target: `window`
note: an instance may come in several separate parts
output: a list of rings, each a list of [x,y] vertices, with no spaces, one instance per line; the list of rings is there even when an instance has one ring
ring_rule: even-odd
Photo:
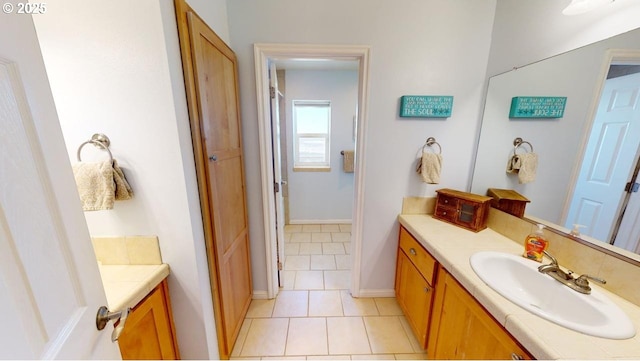
[[[294,170],[329,170],[330,166],[330,138],[331,106],[329,101],[309,101],[293,100],[294,166]]]

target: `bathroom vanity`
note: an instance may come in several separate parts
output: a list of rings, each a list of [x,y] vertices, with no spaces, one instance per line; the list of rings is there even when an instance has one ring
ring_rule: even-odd
[[[124,329],[117,340],[123,360],[144,359],[164,360],[180,358],[171,308],[167,278],[170,273],[169,265],[162,263],[157,237],[103,237],[92,239],[106,296],[109,310],[116,312],[127,308],[131,309],[126,319]],[[104,331],[111,332],[114,326],[111,322]]]
[[[429,359],[591,359],[640,358],[640,336],[619,340],[590,336],[564,327],[535,315],[509,301],[484,283],[472,269],[469,259],[473,254],[483,251],[496,251],[520,256],[523,246],[490,228],[475,233],[436,219],[430,214],[404,214],[399,216],[400,229],[396,278],[397,299],[414,333],[427,352]],[[640,308],[620,297],[595,285],[591,285],[616,304],[631,320],[637,328],[640,323]]]

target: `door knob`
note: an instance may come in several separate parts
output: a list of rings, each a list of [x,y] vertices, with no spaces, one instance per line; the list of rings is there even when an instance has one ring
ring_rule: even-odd
[[[112,333],[111,338],[112,342],[116,342],[124,329],[126,320],[130,311],[130,308],[126,308],[121,311],[113,312],[109,311],[106,306],[101,306],[98,310],[96,317],[96,326],[98,330],[103,330],[106,326],[108,322],[112,320],[116,320],[117,324]]]

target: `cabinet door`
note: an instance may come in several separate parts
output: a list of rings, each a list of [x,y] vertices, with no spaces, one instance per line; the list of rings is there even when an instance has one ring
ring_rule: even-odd
[[[532,358],[489,313],[445,270],[441,268],[437,282],[436,299],[434,304],[433,321],[429,342],[430,346],[428,354],[430,359],[464,359],[489,360],[512,359],[515,355],[527,360]]]
[[[123,360],[129,360],[133,359],[172,360],[179,359],[178,351],[174,333],[173,325],[166,287],[166,280],[159,285],[142,301],[132,310],[126,321],[125,327],[118,341]]]
[[[403,251],[399,250],[398,255],[396,275],[396,298],[406,317],[416,337],[423,348],[426,348],[427,333],[428,329],[432,300],[433,291],[431,287],[418,271]]]

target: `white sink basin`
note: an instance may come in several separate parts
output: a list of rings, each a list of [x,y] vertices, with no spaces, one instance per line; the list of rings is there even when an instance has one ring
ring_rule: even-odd
[[[511,254],[487,251],[474,254],[470,258],[470,264],[478,276],[488,285],[497,292],[512,302],[532,313],[562,326],[589,335],[612,339],[626,339],[635,336],[635,327],[626,314],[615,304],[603,294],[594,288],[589,296],[575,291],[537,270],[540,263]]]

